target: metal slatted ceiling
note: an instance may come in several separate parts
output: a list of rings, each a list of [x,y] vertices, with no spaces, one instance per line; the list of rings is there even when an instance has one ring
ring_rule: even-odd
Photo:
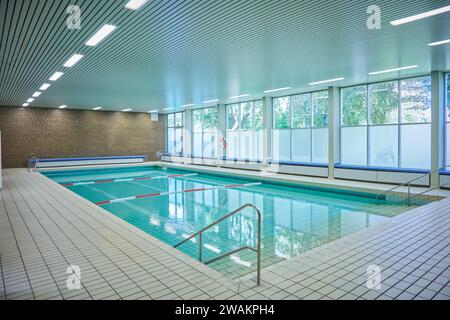
[[[117,111],[129,106],[135,111],[147,111],[165,107],[174,107],[218,98],[225,102],[231,96],[249,92],[259,98],[264,90],[289,86],[301,91],[321,88],[306,86],[309,82],[339,77],[347,78],[340,85],[381,80],[398,76],[427,73],[432,69],[448,70],[450,65],[450,50],[448,45],[429,48],[426,43],[450,38],[450,14],[445,14],[397,27],[390,26],[389,21],[449,5],[450,1],[428,0],[395,1],[391,0],[376,1],[382,12],[383,25],[381,30],[371,31],[366,28],[367,10],[372,1],[330,0],[301,1],[297,0],[191,0],[165,1],[151,0],[137,12],[125,9],[126,0],[0,0],[0,105],[22,105],[56,70],[66,73],[37,99],[31,106],[55,107],[64,104],[80,109],[100,106]],[[87,47],[83,44],[105,23],[116,25],[118,29],[97,47]],[[82,13],[82,30],[69,30],[66,26],[66,7],[72,4],[80,6]],[[398,74],[370,77],[367,72],[414,64],[419,64],[420,68]],[[86,56],[73,68],[69,69],[61,67],[76,52]]]

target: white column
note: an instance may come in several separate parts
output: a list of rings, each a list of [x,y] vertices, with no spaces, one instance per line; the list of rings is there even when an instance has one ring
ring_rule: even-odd
[[[184,138],[183,144],[184,162],[186,163],[190,163],[191,159],[192,151],[193,153],[192,146],[192,110],[185,110],[184,116],[185,118],[183,138]]]
[[[328,153],[329,175],[329,179],[334,179],[334,164],[340,162],[340,93],[338,87],[328,87],[329,103],[329,109],[328,120],[329,124],[328,143]]]
[[[263,97],[263,109],[264,113],[263,118],[264,129],[263,150],[263,157],[262,162],[263,166],[267,166],[268,160],[272,158],[272,129],[273,125],[272,108],[272,97]]]
[[[443,72],[439,71],[433,71],[431,74],[431,86],[432,84],[431,93],[431,118],[431,170],[434,171],[443,167],[444,163],[444,127],[445,121],[444,117],[445,113],[445,81]],[[431,187],[435,187],[439,185],[439,172],[436,172],[431,175]]]
[[[217,150],[217,160],[220,164],[225,154],[225,150],[221,141],[226,138],[226,105],[224,104],[219,104],[218,107],[218,127]]]

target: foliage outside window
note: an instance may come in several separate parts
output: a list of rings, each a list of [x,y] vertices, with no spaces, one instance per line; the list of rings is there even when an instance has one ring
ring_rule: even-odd
[[[167,114],[167,153],[175,155],[183,155],[183,142],[184,120],[184,112],[178,113]]]
[[[262,160],[263,136],[263,104],[262,100],[257,100],[255,101],[251,101],[227,105],[227,141],[226,154],[228,159],[249,160],[255,161],[258,160]]]
[[[342,164],[369,166],[392,167],[422,169],[430,168],[431,128],[431,76],[378,83],[341,89],[341,160]]]
[[[217,139],[218,113],[217,106],[212,108],[199,109],[193,110],[192,114],[193,120],[193,155],[196,157],[211,158],[215,158],[217,155],[216,151]]]
[[[284,97],[273,98],[273,112],[272,153],[272,161],[308,163],[328,163],[328,91],[321,91],[319,92],[309,93]]]

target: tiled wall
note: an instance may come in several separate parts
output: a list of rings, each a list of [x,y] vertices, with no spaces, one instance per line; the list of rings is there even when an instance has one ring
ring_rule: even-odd
[[[150,160],[156,160],[156,152],[164,148],[165,134],[163,118],[160,114],[159,122],[152,122],[148,113],[133,113],[69,110],[34,108],[0,107],[0,129],[2,136],[2,158],[3,168],[26,167],[26,160],[32,155],[43,158],[97,156],[148,155]]]

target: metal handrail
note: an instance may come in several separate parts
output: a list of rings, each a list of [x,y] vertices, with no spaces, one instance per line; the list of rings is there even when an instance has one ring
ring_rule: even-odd
[[[213,227],[232,216],[238,213],[246,208],[253,208],[256,212],[258,216],[258,222],[257,249],[247,246],[236,249],[230,252],[223,254],[204,263],[209,264],[213,262],[231,255],[244,250],[251,250],[257,253],[257,285],[260,286],[261,274],[261,218],[261,212],[259,208],[252,204],[248,203],[229,213],[207,226],[198,231],[177,244],[172,247],[176,248],[194,238],[199,235],[199,242],[198,240],[199,250],[199,261],[202,262],[202,237],[203,233]]]
[[[410,197],[406,199],[401,200],[394,203],[401,203],[405,201],[410,201],[410,200],[425,194],[429,192],[433,191],[437,189],[439,189],[445,186],[450,185],[449,183],[443,183],[445,184],[441,184],[438,186],[428,189],[427,190],[417,194],[415,194]]]
[[[448,165],[437,169],[435,169],[421,176],[417,177],[412,180],[406,182],[400,185],[394,187],[388,190],[381,192],[376,195],[376,199],[378,199],[380,195],[384,195],[397,189],[406,186],[408,186],[408,200],[410,197],[411,191],[410,193],[411,183],[428,176],[430,176],[435,173],[439,172],[442,170],[444,170],[450,167],[450,165]]]
[[[28,172],[32,172],[39,171],[39,158],[35,157],[31,157],[27,162],[27,170]],[[34,167],[32,167],[32,164],[34,164]]]

